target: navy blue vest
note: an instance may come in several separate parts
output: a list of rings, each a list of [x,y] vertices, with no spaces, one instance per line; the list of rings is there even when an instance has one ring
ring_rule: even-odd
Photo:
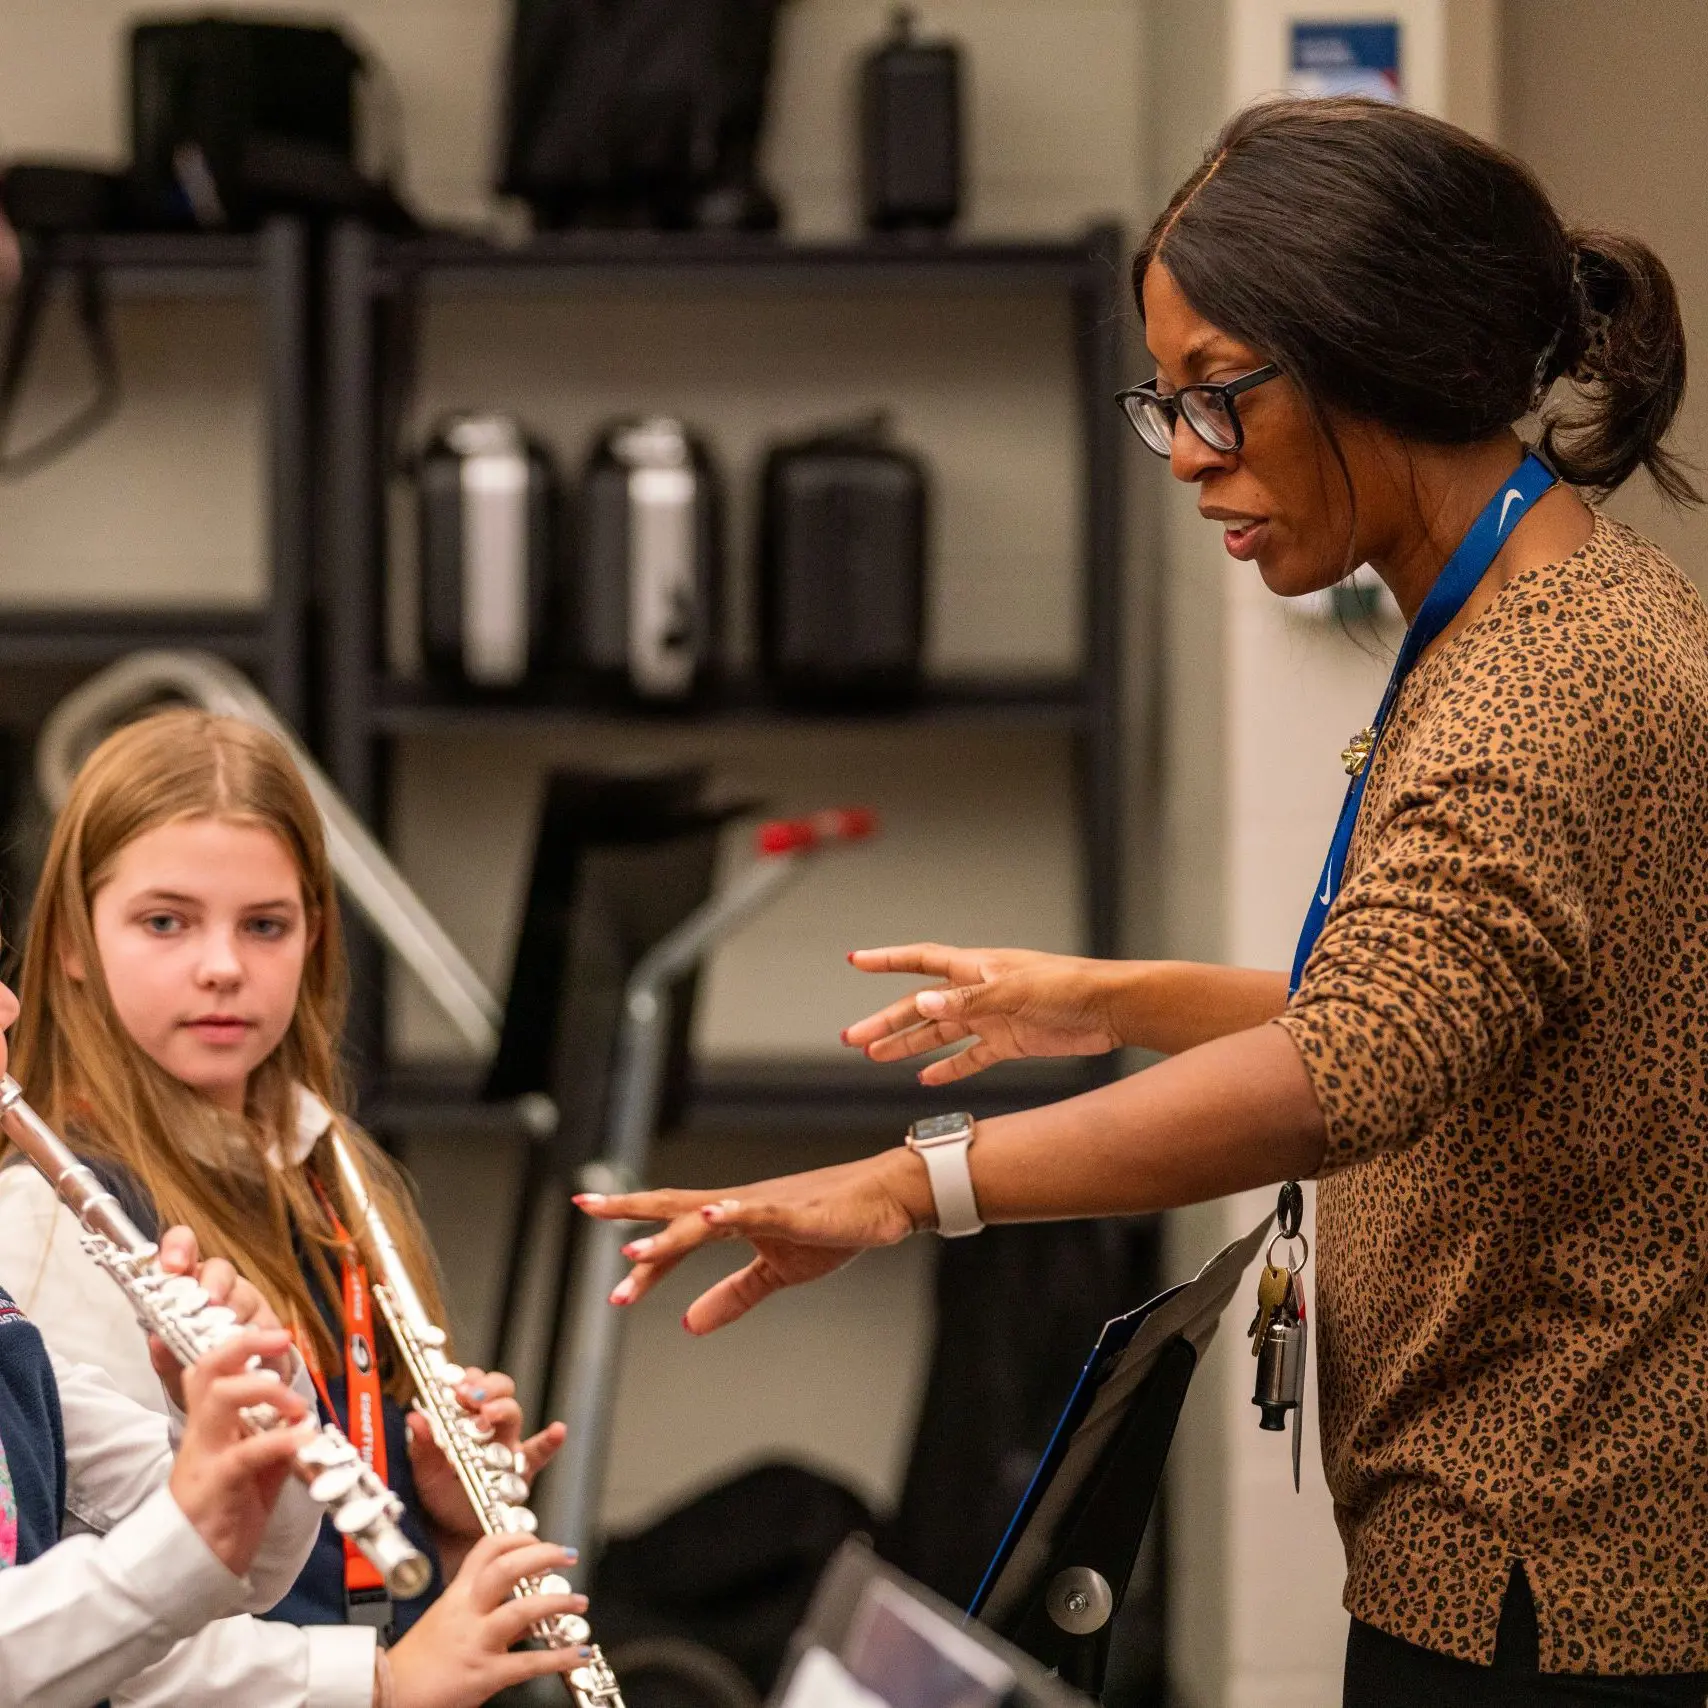
[[[41,1334],[4,1290],[0,1288],[0,1567],[28,1564],[59,1541],[67,1478],[62,1418],[57,1387]]]

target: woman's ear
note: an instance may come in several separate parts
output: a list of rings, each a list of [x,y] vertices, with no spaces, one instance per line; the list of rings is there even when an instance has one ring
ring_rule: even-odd
[[[75,983],[82,984],[86,980],[86,968],[80,952],[74,948],[67,948],[61,952],[60,960],[63,972]]]

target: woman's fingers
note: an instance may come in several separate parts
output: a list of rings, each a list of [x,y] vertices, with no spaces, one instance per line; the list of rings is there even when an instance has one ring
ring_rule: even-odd
[[[239,1287],[239,1276],[230,1261],[216,1257],[200,1265],[196,1276],[197,1282],[213,1303],[235,1308],[232,1297]],[[252,1304],[248,1313],[239,1312],[239,1321],[247,1321],[253,1310]]]
[[[1000,1049],[985,1041],[979,1041],[969,1048],[928,1065],[920,1071],[917,1077],[921,1084],[934,1087],[947,1085],[972,1076],[1003,1061],[1013,1059],[1011,1053]]]
[[[955,977],[950,969],[956,963],[979,952],[931,942],[920,942],[906,945],[854,950],[848,954],[848,961],[859,970],[870,973],[901,973],[946,978]]]
[[[960,1042],[970,1035],[970,1028],[962,1021],[939,1019],[919,1023],[916,1016],[916,1024],[911,1030],[889,1036],[867,1047],[866,1052],[868,1059],[877,1062],[897,1061],[928,1053]]]
[[[583,1193],[574,1195],[572,1200],[576,1206],[595,1218],[605,1220],[657,1221],[668,1222],[678,1217],[697,1212],[707,1203],[715,1201],[718,1193],[706,1191],[654,1190],[614,1195]]]
[[[683,1317],[683,1325],[689,1333],[698,1336],[711,1333],[737,1320],[788,1284],[766,1258],[756,1257],[740,1270],[718,1282],[695,1300]]]

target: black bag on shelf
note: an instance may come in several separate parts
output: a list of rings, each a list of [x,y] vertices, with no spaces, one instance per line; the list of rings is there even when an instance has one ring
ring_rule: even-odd
[[[867,226],[878,231],[947,229],[960,214],[962,187],[962,51],[951,42],[923,42],[914,37],[912,10],[902,6],[896,12],[890,37],[866,57],[861,69],[861,155],[863,208]]]
[[[273,211],[362,217],[388,227],[413,225],[388,180],[366,177],[357,163],[359,83],[379,73],[341,31],[330,26],[209,15],[137,21],[131,31],[130,60],[133,160],[132,217],[140,225],[159,228],[250,229]]]
[[[514,687],[551,664],[559,584],[559,481],[549,452],[510,416],[470,412],[452,416],[438,426],[417,463],[420,613],[422,650],[428,670],[482,687]]]
[[[778,205],[760,181],[757,160],[779,0],[515,0],[507,76],[505,135],[499,190],[527,201],[542,229],[582,225],[771,231],[778,223]]]
[[[923,651],[929,485],[922,460],[890,442],[882,419],[774,447],[765,460],[761,500],[760,637],[764,669],[771,684],[788,697],[852,704],[894,703],[917,691]]]
[[[717,671],[722,573],[722,497],[720,480],[705,443],[674,418],[653,417],[617,424],[601,434],[586,465],[577,507],[574,630],[578,663],[599,683],[642,701],[663,704],[689,702]]]

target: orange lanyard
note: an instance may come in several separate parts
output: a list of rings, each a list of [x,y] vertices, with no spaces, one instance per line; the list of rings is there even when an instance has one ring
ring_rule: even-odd
[[[320,1182],[310,1176],[342,1248],[343,1312],[346,1378],[347,1436],[382,1482],[387,1481],[387,1459],[382,1407],[383,1401],[367,1269]],[[350,1537],[344,1538],[346,1592],[383,1590],[385,1580]],[[334,1422],[339,1421],[317,1358],[305,1356],[320,1396]]]

